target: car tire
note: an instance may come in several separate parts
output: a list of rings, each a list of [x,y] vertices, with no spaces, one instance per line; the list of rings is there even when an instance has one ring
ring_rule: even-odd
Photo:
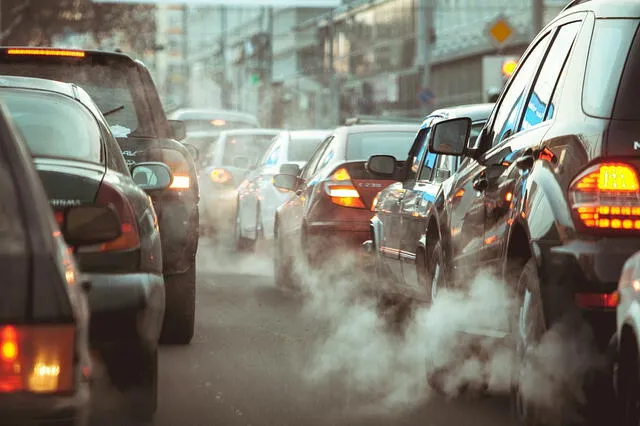
[[[619,361],[615,372],[618,391],[619,408],[622,416],[621,423],[622,426],[637,426],[640,422],[640,356],[635,339],[627,338],[621,344]]]
[[[234,230],[235,249],[239,252],[248,252],[252,251],[255,247],[255,241],[242,236],[241,229],[241,225],[240,212],[236,212],[236,218]]]
[[[283,239],[279,236],[281,232],[275,232],[275,243],[273,259],[274,259],[274,267],[275,283],[277,287],[286,288],[294,287],[295,282],[293,274],[293,265],[289,256],[285,252]]]
[[[140,366],[141,373],[143,377],[139,386],[133,391],[129,401],[131,405],[132,418],[141,424],[145,424],[153,421],[157,410],[158,390],[158,350],[156,348],[142,356]]]
[[[186,345],[190,343],[194,335],[195,321],[196,283],[196,266],[194,262],[188,270],[180,274],[165,276],[166,302],[165,315],[160,340],[164,344],[171,344]]]
[[[418,269],[417,274],[422,288],[426,290],[427,303],[431,304],[435,301],[438,291],[442,290],[447,288],[447,279],[443,252],[441,242],[437,241],[431,250],[424,253],[424,260],[422,264],[418,264]]]

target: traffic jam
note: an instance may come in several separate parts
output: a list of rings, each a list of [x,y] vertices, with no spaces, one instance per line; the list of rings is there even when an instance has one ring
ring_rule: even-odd
[[[107,376],[113,391],[125,395],[119,408],[133,424],[153,424],[158,408],[162,346],[188,346],[194,340],[197,316],[208,306],[198,303],[196,258],[202,241],[217,241],[217,248],[251,256],[266,248],[273,270],[273,285],[282,292],[308,293],[306,274],[338,268],[338,259],[351,259],[349,269],[366,280],[357,297],[372,301],[374,312],[389,333],[402,334],[427,314],[455,329],[456,337],[445,362],[408,372],[435,392],[451,394],[447,379],[471,360],[483,365],[499,349],[504,355],[502,385],[492,383],[491,372],[473,382],[481,394],[507,396],[514,425],[574,424],[576,415],[583,424],[640,425],[640,107],[640,34],[640,2],[611,0],[571,3],[534,38],[494,102],[441,108],[419,120],[361,116],[332,129],[264,128],[254,116],[234,111],[185,108],[166,113],[149,70],[142,62],[123,53],[46,47],[0,47],[0,264],[5,277],[0,306],[0,425],[90,425],[97,384]],[[445,307],[483,295],[477,283],[502,283],[510,301],[481,316],[471,309],[455,316]],[[548,385],[561,380],[551,366],[559,360],[583,367],[576,388]],[[456,381],[456,395],[470,391],[464,378]],[[551,345],[561,339],[581,340],[579,346]],[[435,361],[428,349],[421,353],[427,366]]]

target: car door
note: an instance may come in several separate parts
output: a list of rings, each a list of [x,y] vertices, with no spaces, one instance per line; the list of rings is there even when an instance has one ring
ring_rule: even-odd
[[[549,38],[553,37],[550,47],[535,79],[527,93],[526,106],[521,114],[515,131],[512,136],[503,141],[498,141],[497,145],[486,154],[486,161],[495,171],[490,173],[487,187],[484,192],[486,209],[484,248],[489,265],[496,268],[502,265],[501,258],[508,234],[510,202],[513,196],[514,186],[521,174],[515,162],[539,147],[553,119],[554,105],[557,101],[556,90],[558,83],[564,76],[565,65],[571,52],[573,44],[581,25],[580,19],[560,25]],[[540,158],[552,157],[553,153],[542,152]]]
[[[427,152],[428,144],[426,136],[428,132],[428,127],[419,131],[414,144],[420,144],[414,152],[418,152],[414,155],[410,155],[408,159],[411,165],[404,180],[393,184],[388,187],[384,191],[378,215],[382,222],[380,247],[378,249],[383,260],[388,267],[388,271],[391,273],[398,283],[402,283],[402,269],[401,252],[402,230],[402,203],[408,189],[413,187],[418,178],[423,160]]]

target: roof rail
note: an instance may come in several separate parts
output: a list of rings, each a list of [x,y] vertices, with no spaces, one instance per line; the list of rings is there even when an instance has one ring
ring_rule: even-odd
[[[359,124],[383,124],[406,123],[415,123],[419,122],[422,118],[416,117],[386,116],[359,115],[357,116],[345,119],[344,126],[351,126]]]
[[[592,1],[590,0],[572,0],[562,9],[562,13],[563,12],[573,7],[580,5],[589,1]]]

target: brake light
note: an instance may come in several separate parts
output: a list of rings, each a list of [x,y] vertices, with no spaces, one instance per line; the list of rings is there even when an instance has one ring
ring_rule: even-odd
[[[25,391],[37,393],[66,392],[72,391],[74,387],[74,367],[76,331],[73,325],[20,326],[14,325],[5,325],[0,327],[0,393],[5,393]]]
[[[174,174],[173,176],[173,180],[170,186],[171,189],[189,189],[190,185],[190,177],[187,175]]]
[[[103,182],[100,187],[96,201],[102,204],[113,205],[119,216],[121,223],[121,235],[114,240],[101,244],[99,250],[103,252],[110,251],[118,251],[132,249],[139,247],[140,243],[136,217],[133,208],[127,198],[122,195],[114,188]]]
[[[6,54],[13,55],[42,56],[72,57],[82,58],[86,56],[85,51],[71,50],[49,49],[36,49],[23,48],[19,49],[8,49]]]
[[[575,294],[575,299],[578,306],[588,309],[608,309],[617,307],[619,300],[619,294],[617,291],[612,293],[579,293]]]
[[[361,198],[359,193],[351,181],[351,178],[348,172],[345,168],[340,168],[331,176],[329,181],[325,183],[325,190],[333,203],[344,207],[365,208],[365,206]]]
[[[223,184],[227,183],[231,181],[232,177],[231,173],[227,170],[222,168],[214,168],[210,173],[210,178],[212,182],[219,184]]]
[[[632,166],[622,163],[602,163],[589,168],[577,176],[570,186],[569,195],[573,212],[581,225],[589,229],[640,230],[640,187],[637,172]]]

